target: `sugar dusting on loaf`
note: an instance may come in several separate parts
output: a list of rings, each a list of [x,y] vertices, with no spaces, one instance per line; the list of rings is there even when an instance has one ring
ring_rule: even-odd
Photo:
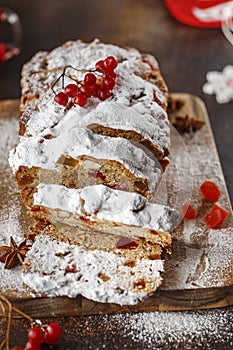
[[[159,236],[169,237],[175,225],[171,209],[155,203],[148,203],[146,196],[151,200],[167,164],[170,144],[170,134],[168,118],[166,111],[167,90],[155,59],[134,49],[120,47],[101,43],[96,40],[89,44],[79,41],[66,43],[48,53],[37,53],[24,67],[22,73],[22,96],[20,110],[21,134],[19,144],[10,152],[9,163],[16,177],[24,203],[30,211],[35,220],[44,225],[49,221],[53,223],[51,213],[57,210],[69,211],[76,214],[82,215],[94,236],[95,232],[90,219],[90,211],[95,216],[95,220],[106,220],[116,225],[122,225],[121,232],[128,232],[138,226],[145,230],[144,238],[148,244],[155,245],[151,239],[146,239],[146,232],[152,228],[151,234],[156,234],[155,230],[161,230]],[[58,231],[63,222],[58,223],[56,234],[60,242],[44,234],[37,237],[27,257],[24,282],[39,293],[50,295],[67,295],[72,297],[81,294],[96,301],[134,304],[158,288],[162,280],[163,262],[159,255],[150,259],[146,255],[135,260],[133,266],[127,265],[131,258],[132,245],[126,246],[124,254],[118,255],[114,252],[101,250],[96,241],[96,249],[89,249],[64,242]],[[92,71],[97,61],[110,55],[114,56],[118,63],[116,70],[116,84],[107,101],[99,101],[94,97],[89,98],[85,107],[74,105],[68,108],[57,104],[54,98],[54,89],[59,91],[64,87],[58,77],[64,67],[69,67],[76,80],[83,80],[84,73],[71,67]],[[76,179],[83,172],[87,181],[94,173],[99,182],[84,185]],[[105,182],[113,168],[116,183]],[[161,248],[168,251],[170,243],[163,244],[161,239]],[[65,273],[70,269],[70,264],[76,268],[74,274]],[[69,251],[67,257],[62,256],[60,249]],[[56,177],[56,173],[61,174],[58,182],[52,183]],[[134,187],[125,186],[129,181],[133,182]],[[48,183],[43,183],[42,178],[47,176]],[[109,225],[109,238],[111,241],[111,225]],[[71,81],[64,75],[65,84]],[[68,221],[74,231],[74,222]],[[41,259],[42,255],[47,257],[47,262]],[[49,257],[50,250],[56,253]],[[84,160],[76,166],[79,159]],[[98,130],[93,125],[101,126]],[[67,159],[64,163],[60,159]],[[105,168],[105,173],[100,169]]]

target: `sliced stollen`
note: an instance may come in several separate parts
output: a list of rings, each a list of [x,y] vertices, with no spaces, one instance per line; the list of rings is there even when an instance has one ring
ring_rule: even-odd
[[[32,206],[33,202],[32,197],[39,182],[46,182],[50,183],[63,184],[68,187],[77,188],[81,188],[89,185],[101,183],[114,188],[120,188],[127,191],[134,191],[142,194],[152,199],[161,177],[162,171],[159,163],[144,152],[144,150],[137,147],[128,140],[123,138],[116,138],[95,134],[89,129],[76,127],[72,124],[63,129],[63,122],[60,127],[55,127],[53,136],[48,137],[44,134],[32,137],[22,137],[20,143],[15,150],[11,152],[9,162],[15,172],[23,201],[26,206],[36,213],[35,209]],[[64,130],[62,133],[60,129]]]
[[[117,303],[123,305],[135,304],[147,297],[157,289],[162,282],[163,260],[160,259],[160,249],[155,247],[157,256],[156,258],[148,259],[148,255],[144,244],[139,244],[137,248],[133,249],[125,248],[105,249],[87,249],[82,246],[74,245],[64,242],[59,241],[54,238],[57,233],[54,227],[48,226],[45,231],[40,235],[36,236],[35,241],[25,260],[23,279],[24,283],[41,295],[53,296],[61,296],[76,297],[80,294],[89,299],[99,302]]]
[[[40,184],[37,191],[34,195],[34,204],[39,206],[49,221],[65,236],[73,243],[80,243],[81,235],[86,236],[86,230],[95,237],[95,231],[135,239],[141,239],[148,241],[152,244],[158,244],[169,253],[171,247],[172,239],[169,233],[173,231],[178,219],[176,213],[171,209],[165,206],[154,203],[148,203],[145,197],[138,194],[119,190],[114,190],[102,185],[89,186],[80,190],[74,189],[69,189],[63,186],[49,184]],[[100,241],[96,247],[101,248],[99,245]]]
[[[10,153],[9,162],[16,178],[22,199],[33,217],[35,230],[38,228],[40,232],[26,258],[24,279],[25,283],[42,295],[65,295],[74,297],[80,294],[88,298],[102,302],[115,302],[121,304],[134,304],[156,290],[162,281],[161,273],[163,269],[163,253],[170,253],[172,238],[171,234],[177,220],[176,214],[172,209],[155,203],[155,193],[159,185],[161,177],[169,162],[170,133],[167,112],[167,87],[160,73],[158,64],[154,57],[131,48],[122,48],[95,40],[88,44],[78,40],[68,42],[50,52],[39,52],[23,67],[21,80],[22,94],[20,109],[20,142]],[[97,85],[103,83],[105,72],[96,70],[96,62],[113,56],[117,61],[115,84],[108,99],[103,101],[91,95],[84,107],[76,106],[73,100],[61,105],[54,100],[55,95],[71,82],[77,82],[78,89],[83,88],[85,72],[94,72],[97,76]]]
[[[84,231],[78,231],[80,230],[64,223],[62,225],[62,233],[56,225],[48,224],[40,233],[44,235],[49,235],[53,238],[58,240],[82,247],[88,250],[101,250],[107,252],[111,252],[125,258],[125,264],[129,266],[135,266],[138,259],[158,260],[162,258],[165,252],[165,250],[160,244],[154,243],[144,237],[129,237],[124,234],[122,235],[116,235],[111,232],[105,232],[96,230],[92,231],[88,228]],[[171,243],[168,234],[167,236],[167,245]]]
[[[166,141],[168,130],[162,126],[166,121],[167,115],[163,108],[158,105],[156,109],[152,105],[145,106],[144,102],[139,102],[136,104],[125,105],[112,101],[106,101],[106,104],[97,104],[96,109],[79,117],[79,123],[80,127],[87,127],[96,133],[108,136],[125,138],[140,144],[149,150],[149,155],[151,152],[151,157],[155,156],[158,159],[164,171],[168,163],[168,150],[165,152],[161,145],[163,140]],[[72,109],[66,114],[72,114],[76,120],[76,111]]]
[[[39,182],[55,183],[60,184],[73,188],[81,188],[88,185],[101,183],[110,187],[136,192],[148,197],[152,201],[163,171],[168,163],[170,136],[168,119],[165,111],[167,102],[167,89],[159,70],[157,62],[152,56],[140,53],[136,49],[118,47],[113,45],[101,43],[97,40],[87,44],[80,41],[69,42],[49,52],[39,52],[23,67],[21,83],[22,89],[22,96],[20,110],[20,138],[19,145],[11,152],[9,160],[17,181],[24,204],[39,218],[43,220],[43,213],[33,207],[33,195]],[[90,98],[88,104],[83,108],[76,106],[66,108],[55,103],[54,94],[51,87],[61,73],[64,67],[69,66],[88,69],[92,69],[97,61],[105,58],[111,54],[118,60],[116,84],[109,99],[105,101],[99,101],[94,98]],[[83,79],[83,72],[76,72],[78,79]],[[56,89],[61,89],[60,80]]]
[[[63,67],[70,65],[77,68],[93,68],[98,60],[103,59],[112,54],[118,60],[116,88],[111,100],[118,101],[126,105],[142,102],[148,104],[149,101],[155,109],[154,102],[165,110],[167,105],[167,100],[168,96],[167,87],[160,73],[158,63],[152,55],[141,53],[137,49],[126,47],[119,47],[114,45],[101,43],[98,39],[88,44],[78,40],[76,41],[70,41],[56,48],[50,52],[39,52],[32,57],[32,59],[23,66],[21,79],[22,95],[20,109],[21,113],[20,118],[20,134],[30,134],[29,121],[36,112],[40,112],[49,103],[51,109],[50,92],[52,96],[51,86],[57,78]],[[62,114],[62,109],[57,108],[58,114]],[[124,81],[124,89],[121,88]]]
[[[55,122],[69,112],[52,104],[53,94],[51,87],[63,68],[67,66],[93,68],[97,60],[112,54],[116,57],[118,61],[116,85],[111,98],[112,108],[106,101],[97,105],[93,103],[95,108],[86,108],[81,113],[79,108],[71,109],[77,119],[89,119],[89,114],[94,123],[98,120],[98,124],[92,127],[92,131],[111,136],[118,136],[135,140],[149,148],[157,156],[164,170],[168,164],[169,144],[169,134],[168,119],[165,111],[167,104],[167,87],[160,73],[158,64],[153,56],[140,53],[136,50],[131,48],[121,48],[113,45],[103,44],[96,40],[88,45],[80,41],[69,42],[49,53],[45,52],[39,52],[23,67],[21,83],[22,89],[20,125],[20,134],[32,135],[40,130],[44,119],[48,126],[50,121]],[[145,125],[144,131],[144,123],[151,124],[152,131],[148,133],[149,128]],[[136,115],[132,120],[133,113],[129,112],[132,106]],[[129,113],[129,120],[124,120]],[[37,121],[42,121],[39,126]],[[100,111],[97,109],[101,106]]]

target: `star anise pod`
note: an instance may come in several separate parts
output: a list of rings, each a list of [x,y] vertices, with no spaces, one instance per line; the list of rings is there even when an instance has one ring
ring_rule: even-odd
[[[184,134],[182,133],[187,133],[191,134],[202,128],[205,123],[202,121],[196,118],[190,117],[187,115],[185,116],[175,116],[175,119],[172,124],[176,128],[179,133]]]
[[[0,262],[5,263],[5,269],[10,269],[17,265],[18,262],[21,266],[22,265],[27,252],[30,249],[31,245],[27,245],[25,240],[18,245],[18,247],[16,243],[12,237],[10,237],[10,246],[1,246],[0,249]]]

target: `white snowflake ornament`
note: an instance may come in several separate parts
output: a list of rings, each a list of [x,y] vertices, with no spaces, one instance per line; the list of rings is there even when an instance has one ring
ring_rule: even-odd
[[[233,98],[233,65],[228,65],[226,66],[225,66],[222,72],[215,71],[211,71],[206,74],[206,77],[207,81],[203,86],[203,92],[210,95],[215,93],[216,97],[216,101],[221,104],[224,103],[230,102]]]

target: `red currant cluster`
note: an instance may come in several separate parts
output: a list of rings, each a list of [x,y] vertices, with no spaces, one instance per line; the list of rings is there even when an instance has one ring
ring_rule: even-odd
[[[103,101],[107,99],[111,96],[111,91],[115,85],[116,73],[114,71],[118,64],[117,60],[113,56],[109,56],[103,60],[99,60],[95,65],[95,69],[85,71],[84,80],[80,81],[70,76],[67,77],[75,81],[75,82],[63,87],[64,91],[62,91],[56,94],[54,99],[56,103],[60,105],[67,106],[68,102],[71,102],[72,105],[78,105],[83,108],[86,104],[89,97],[96,97],[100,100]],[[64,76],[67,76],[65,70],[67,68],[72,68],[78,71],[84,71],[69,66],[64,69],[62,74],[59,78],[63,77],[63,85],[64,83]],[[57,83],[59,79],[55,83]]]
[[[25,346],[24,348],[20,347],[16,347],[11,350],[40,350],[42,344],[52,345],[57,344],[62,332],[62,330],[61,326],[55,323],[51,323],[45,328],[41,326],[34,327],[29,330],[28,337],[28,341]]]

